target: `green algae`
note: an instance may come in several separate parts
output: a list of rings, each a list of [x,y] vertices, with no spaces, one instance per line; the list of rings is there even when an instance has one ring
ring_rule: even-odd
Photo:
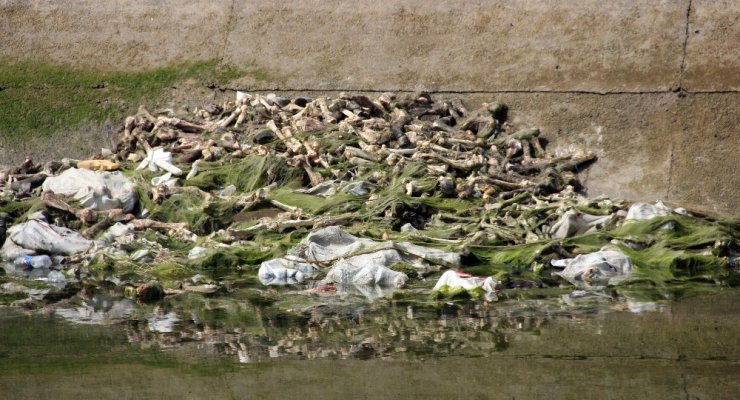
[[[535,261],[543,252],[551,246],[551,242],[547,241],[513,246],[471,246],[468,248],[470,252],[480,263],[475,263],[469,266],[463,266],[463,271],[477,275],[495,275],[501,272],[523,271],[532,267]]]
[[[189,262],[189,266],[200,273],[204,273],[208,276],[214,279],[223,278],[238,271],[240,266],[247,265],[256,265],[271,258],[272,254],[270,251],[262,251],[249,247],[233,246],[226,248],[219,248],[204,257]]]
[[[194,186],[206,191],[220,190],[229,185],[234,185],[240,193],[249,193],[271,184],[284,185],[302,176],[302,172],[289,166],[284,158],[269,155],[265,156],[254,155],[241,159],[237,159],[225,162],[200,163],[199,168],[199,173],[193,178],[184,181],[185,186]]]
[[[0,304],[9,304],[14,302],[15,301],[26,299],[30,296],[29,295],[28,293],[21,292],[17,292],[15,293],[4,293],[0,294]]]
[[[9,226],[15,223],[24,221],[30,214],[44,209],[43,203],[39,197],[32,197],[18,201],[7,198],[0,198],[0,213],[5,213],[9,216],[8,226]]]
[[[320,215],[324,214],[331,215],[335,215],[359,210],[365,202],[366,196],[359,196],[341,193],[327,198],[295,192],[289,188],[281,188],[269,192],[268,198],[289,206],[298,208],[311,215]]]
[[[466,299],[477,300],[483,298],[486,293],[482,288],[478,287],[473,289],[467,290],[461,287],[451,287],[447,285],[444,285],[432,293],[432,298],[436,300],[445,300]]]
[[[236,201],[219,198],[202,193],[185,192],[168,197],[157,204],[149,197],[149,193],[143,186],[136,186],[135,190],[139,203],[139,208],[149,210],[149,218],[163,222],[186,223],[192,232],[201,235],[210,233],[227,227],[232,222],[236,207]]]
[[[723,247],[714,247],[720,244],[727,244],[738,239],[737,224],[732,220],[712,220],[676,215],[641,221],[628,221],[613,230],[586,234],[557,241],[544,241],[527,244],[508,246],[490,246],[476,245],[467,247],[471,255],[463,269],[467,272],[479,275],[495,275],[500,278],[511,274],[536,280],[548,279],[554,269],[548,265],[551,259],[563,258],[562,250],[573,256],[593,252],[616,241],[618,249],[631,258],[635,269],[633,277],[621,285],[626,285],[646,279],[655,282],[702,280],[714,282],[734,282],[734,276],[728,269],[728,258],[722,255]],[[638,248],[628,247],[627,242]]]
[[[736,224],[731,221],[721,222],[678,215],[663,216],[644,221],[626,221],[622,226],[612,230],[611,234],[618,238],[631,239],[643,243],[654,243],[677,249],[686,249],[710,246],[717,242],[726,242],[738,239],[740,232]]]
[[[191,277],[197,272],[185,265],[179,264],[164,264],[160,265],[156,265],[151,268],[151,274],[155,277],[161,280],[166,281],[173,281],[180,280]]]
[[[389,265],[389,269],[406,274],[410,281],[411,282],[418,279],[422,277],[422,274],[415,268],[411,265],[403,262],[399,262],[394,264],[390,266]]]

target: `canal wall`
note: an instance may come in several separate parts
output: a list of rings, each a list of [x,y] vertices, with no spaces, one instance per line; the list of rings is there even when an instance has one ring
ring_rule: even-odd
[[[612,1],[442,0],[307,0],[298,2],[162,0],[0,0],[0,61],[13,62],[33,60],[79,68],[115,71],[141,71],[186,62],[215,60],[238,67],[243,73],[218,90],[332,93],[343,91],[430,91],[442,96],[461,96],[469,103],[494,100],[508,104],[515,124],[539,126],[553,149],[591,148],[600,158],[582,176],[590,196],[602,194],[633,200],[663,200],[706,210],[738,215],[740,203],[740,132],[740,2],[729,0]]]

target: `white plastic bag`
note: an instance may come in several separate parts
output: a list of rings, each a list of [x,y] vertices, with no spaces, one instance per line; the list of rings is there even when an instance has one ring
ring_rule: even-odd
[[[496,281],[491,277],[484,278],[470,275],[460,271],[452,270],[448,270],[442,275],[434,286],[433,291],[437,291],[446,286],[452,289],[461,288],[468,291],[480,288],[489,293],[494,292],[495,290]]]
[[[263,285],[288,285],[302,283],[304,278],[313,276],[313,271],[316,269],[314,265],[286,258],[280,258],[267,261],[262,263],[258,272],[258,278]]]
[[[570,210],[566,212],[551,228],[552,237],[560,239],[574,236],[586,233],[600,228],[609,223],[612,219],[612,215],[603,216],[599,216],[582,213]]]
[[[147,152],[147,155],[137,167],[136,170],[142,170],[148,167],[149,171],[156,172],[160,169],[179,177],[182,173],[181,169],[172,164],[172,156],[170,152],[166,152],[161,147],[157,147]]]
[[[7,244],[8,241],[12,241],[15,245],[19,247],[35,253],[72,255],[89,250],[93,245],[93,241],[86,239],[76,232],[67,228],[52,225],[40,220],[30,220],[24,223],[16,225],[10,228],[6,239],[6,245],[3,246],[4,252],[15,247]],[[9,257],[6,252],[3,257]]]
[[[105,210],[121,208],[126,212],[132,211],[136,203],[136,198],[133,185],[130,180],[118,172],[99,172],[83,169],[71,168],[66,170],[57,176],[47,178],[42,185],[43,191],[50,191],[56,194],[72,197],[85,207],[100,211]]]
[[[587,288],[602,286],[606,284],[614,285],[630,277],[632,273],[632,264],[630,258],[618,251],[602,247],[601,251],[577,256],[575,258],[556,260],[551,261],[552,266],[565,267],[563,271],[555,273],[578,287]]]
[[[646,220],[661,216],[668,216],[672,211],[672,209],[668,207],[660,201],[657,201],[655,205],[644,203],[634,203],[629,209],[625,220]]]
[[[399,288],[405,285],[408,278],[406,274],[397,271],[391,270],[388,266],[404,261],[396,250],[381,250],[348,258],[335,264],[322,282],[344,285],[392,287]]]

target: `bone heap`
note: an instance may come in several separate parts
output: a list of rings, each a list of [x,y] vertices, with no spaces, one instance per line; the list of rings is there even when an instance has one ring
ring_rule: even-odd
[[[211,252],[253,245],[261,252],[277,234],[342,225],[356,234],[380,240],[401,239],[473,256],[471,266],[486,265],[488,276],[499,270],[525,272],[551,283],[559,279],[547,271],[554,266],[567,268],[560,276],[577,285],[592,279],[620,282],[633,271],[631,263],[616,273],[610,265],[577,267],[584,258],[575,257],[610,243],[627,252],[654,246],[648,261],[638,262],[637,268],[660,261],[671,268],[704,263],[722,268],[737,261],[737,226],[701,220],[694,230],[676,215],[689,216],[685,210],[643,204],[627,213],[627,203],[601,198],[591,200],[580,195],[576,173],[596,156],[586,149],[563,155],[549,153],[537,127],[516,127],[507,121],[507,107],[497,103],[485,103],[471,112],[458,99],[434,100],[427,94],[401,95],[382,93],[377,98],[343,93],[336,98],[281,97],[237,92],[237,99],[177,113],[171,110],[151,112],[141,106],[136,114],[125,119],[121,140],[114,151],[104,149],[93,160],[67,160],[38,165],[29,158],[16,168],[0,172],[2,188],[0,236],[5,236],[5,226],[17,225],[3,247],[5,259],[49,253],[47,248],[23,248],[37,224],[50,232],[69,227],[90,242],[80,254],[68,254],[68,264],[99,265],[98,255],[104,253],[114,258],[136,249],[127,259],[137,265],[190,265],[209,248]],[[619,227],[625,219],[648,220],[654,218],[672,219],[643,231]],[[582,242],[570,240],[597,232],[609,232]],[[670,224],[674,237],[667,239],[662,229]],[[237,265],[246,261],[240,259],[217,265]],[[150,237],[155,230],[168,239]],[[551,263],[556,258],[576,261]],[[273,250],[272,257],[281,257],[280,250]],[[27,218],[35,225],[22,225]],[[689,260],[678,266],[674,260]]]

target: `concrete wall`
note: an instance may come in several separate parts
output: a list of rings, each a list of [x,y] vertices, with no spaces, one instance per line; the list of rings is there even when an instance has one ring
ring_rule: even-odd
[[[540,127],[555,148],[586,146],[597,151],[601,158],[583,175],[590,193],[633,199],[652,200],[660,198],[691,206],[733,214],[740,214],[740,131],[740,3],[732,0],[615,0],[611,1],[445,0],[305,0],[300,2],[161,0],[30,0],[0,0],[0,60],[36,59],[77,66],[121,70],[140,70],[188,60],[218,60],[240,66],[246,73],[229,87],[254,91],[427,90],[465,97],[470,103],[494,99],[510,104],[514,121]]]

